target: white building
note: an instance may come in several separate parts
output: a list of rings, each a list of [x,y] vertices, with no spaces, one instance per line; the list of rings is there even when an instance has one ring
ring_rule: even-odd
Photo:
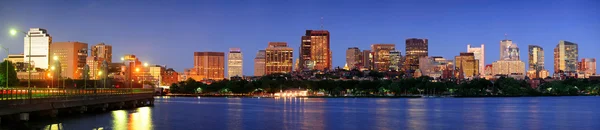
[[[36,68],[47,69],[48,69],[49,64],[50,46],[51,41],[52,43],[52,38],[47,32],[47,30],[39,28],[30,28],[29,32],[27,33],[29,34],[24,37],[24,60],[25,62],[29,62],[29,58],[31,58],[31,65]],[[31,48],[31,52],[28,50]],[[31,42],[31,47],[29,45]]]
[[[243,77],[243,56],[241,52],[240,48],[230,48],[230,50],[228,56],[228,75],[230,78],[235,76],[242,77]]]
[[[483,76],[485,73],[485,51],[484,44],[480,44],[482,45],[479,47],[473,47],[469,44],[467,47],[467,52],[475,54],[474,55],[475,59],[479,61],[479,75]]]

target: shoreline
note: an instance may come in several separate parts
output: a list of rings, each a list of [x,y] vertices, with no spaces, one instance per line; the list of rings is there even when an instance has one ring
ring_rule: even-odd
[[[427,96],[416,95],[414,96],[301,96],[296,98],[507,98],[514,97],[512,98],[525,97],[566,97],[587,96],[599,96],[597,95],[519,95],[515,96],[507,95],[497,95],[475,96]],[[181,97],[226,97],[245,98],[278,98],[280,97],[264,96],[259,96],[237,95],[211,95],[189,94],[168,94],[166,95],[155,95],[158,96]]]

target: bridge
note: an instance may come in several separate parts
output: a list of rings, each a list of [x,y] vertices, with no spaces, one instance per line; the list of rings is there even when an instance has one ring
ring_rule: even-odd
[[[72,113],[76,112],[83,113],[89,111],[103,111],[115,109],[130,108],[141,106],[149,106],[153,105],[153,101],[154,89],[145,89],[135,88],[131,89],[127,88],[99,88],[77,89],[45,88],[0,88],[0,121],[2,118],[12,120],[29,120],[31,114],[38,116],[49,116],[54,117],[61,113]]]

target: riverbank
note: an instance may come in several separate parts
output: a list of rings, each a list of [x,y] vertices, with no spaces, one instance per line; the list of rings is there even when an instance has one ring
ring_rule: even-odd
[[[444,96],[438,96],[416,95],[410,95],[408,96],[303,96],[300,98],[495,98],[516,97],[562,97],[583,96],[599,96],[597,95],[518,95],[514,96],[510,95],[494,95],[472,96],[452,96],[448,95]],[[163,95],[161,96],[180,97],[228,97],[249,98],[276,98],[278,97],[268,96],[244,95],[216,95],[196,94],[166,94],[168,95]]]

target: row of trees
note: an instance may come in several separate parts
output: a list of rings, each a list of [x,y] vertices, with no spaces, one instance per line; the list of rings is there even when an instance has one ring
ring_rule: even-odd
[[[600,89],[600,82],[596,81],[589,81],[586,79],[569,79],[561,81],[544,82],[544,80],[538,88],[531,88],[526,80],[517,80],[510,78],[501,78],[494,81],[483,79],[476,79],[457,83],[454,81],[436,81],[430,77],[408,78],[393,80],[312,80],[291,80],[291,75],[281,74],[266,75],[260,79],[252,81],[240,80],[225,80],[214,82],[209,85],[190,79],[171,85],[170,90],[173,93],[202,93],[206,94],[215,93],[232,93],[241,94],[264,93],[273,93],[288,89],[295,88],[307,89],[312,92],[322,92],[328,95],[337,96],[347,95],[364,96],[372,96],[393,95],[397,96],[408,95],[446,95],[469,96],[524,96],[547,95],[570,95],[593,94],[597,95]]]

